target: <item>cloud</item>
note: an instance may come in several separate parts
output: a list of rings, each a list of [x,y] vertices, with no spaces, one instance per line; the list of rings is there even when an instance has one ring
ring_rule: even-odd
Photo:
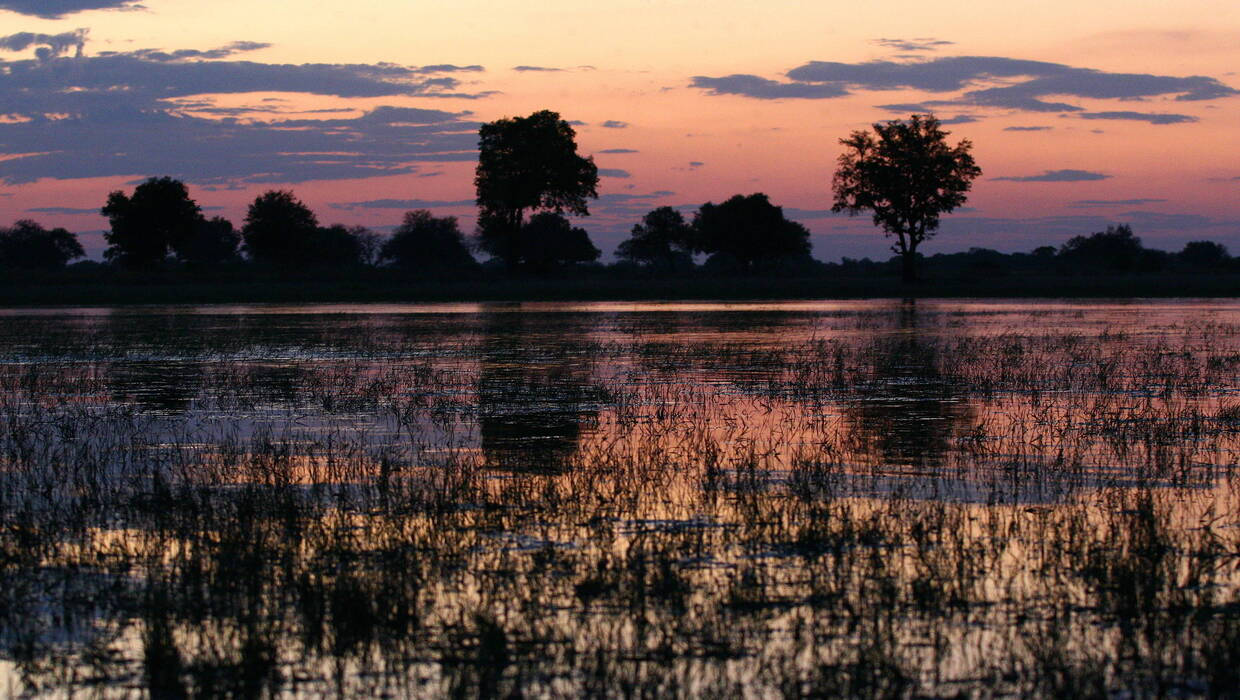
[[[48,207],[37,207],[24,210],[30,213],[35,213],[61,215],[84,215],[89,214],[102,216],[101,211],[99,207],[89,208],[77,208],[67,207],[52,206]]]
[[[1172,97],[1178,101],[1202,101],[1237,95],[1239,91],[1209,76],[1182,77],[1135,73],[1115,73],[1050,62],[987,56],[961,56],[909,61],[880,60],[858,63],[812,61],[788,71],[784,82],[741,73],[717,78],[694,76],[690,85],[714,95],[731,94],[760,99],[798,98],[821,99],[840,97],[861,91],[915,90],[935,94],[960,93],[950,99],[880,107],[892,111],[924,111],[928,108],[974,106],[1038,112],[1084,112],[1080,106],[1045,98],[1072,97],[1090,99],[1134,100],[1155,97]]]
[[[818,85],[802,83],[781,83],[754,75],[735,74],[714,79],[706,76],[694,76],[689,86],[705,90],[712,95],[736,95],[760,99],[782,99],[786,98],[817,99],[839,97],[849,94],[845,88],[833,85]]]
[[[631,177],[631,173],[623,169],[605,168],[601,168],[597,170],[600,177],[626,179]]]
[[[1136,198],[1134,199],[1108,200],[1079,200],[1069,203],[1067,206],[1071,208],[1098,208],[1118,206],[1139,206],[1147,204],[1166,202],[1166,199],[1158,198]]]
[[[1105,112],[1083,112],[1076,115],[1080,118],[1094,120],[1124,120],[1141,121],[1157,125],[1162,125],[1197,122],[1198,118],[1190,115],[1163,113],[1145,113],[1130,111],[1107,111]]]
[[[413,199],[377,199],[377,200],[331,203],[330,208],[346,210],[363,209],[401,209],[406,210],[474,206],[476,201],[472,199],[460,200],[435,200]]]
[[[269,48],[271,44],[262,42],[246,41],[235,41],[223,47],[208,50],[184,49],[169,51],[157,49],[141,49],[129,52],[116,52],[110,51],[100,52],[97,57],[103,58],[120,56],[138,58],[146,61],[163,62],[169,62],[223,59],[241,53],[254,51]]]
[[[143,7],[135,0],[0,0],[0,10],[7,10],[21,14],[30,15],[46,19],[57,19],[64,16],[88,10],[103,9],[139,9]]]
[[[36,55],[39,59],[44,61],[64,55],[71,49],[75,49],[75,56],[80,57],[84,51],[88,29],[81,28],[76,30],[53,35],[25,32],[0,37],[0,50],[16,52],[23,51],[32,46],[37,46]]]
[[[632,154],[639,153],[639,151],[635,149],[625,148],[613,148],[609,149],[605,149],[598,152],[600,153],[605,154]]]
[[[939,120],[941,125],[947,125],[973,123],[980,121],[980,119],[973,115],[962,114],[954,117]]]
[[[1054,128],[1050,126],[1010,126],[1004,128],[1003,131],[1016,132],[1031,132],[1048,131]]]
[[[417,73],[422,74],[452,72],[481,72],[486,71],[484,67],[476,64],[463,66],[459,66],[451,64],[434,64],[420,67],[414,70]]]
[[[1011,176],[990,178],[994,181],[1025,182],[1075,182],[1104,180],[1113,176],[1102,173],[1072,169],[1063,169],[1046,171],[1040,174],[1023,176]]]
[[[566,69],[561,68],[537,66],[525,65],[519,65],[512,68],[513,71],[522,72],[562,72]]]
[[[881,38],[870,41],[873,44],[904,52],[933,51],[943,46],[954,45],[955,42],[930,38],[899,39]]]
[[[601,126],[605,128],[620,129],[626,128],[630,125],[627,122],[615,120],[608,120],[601,123]]]
[[[418,163],[476,159],[476,123],[464,112],[394,106],[352,107],[347,114],[312,120],[277,98],[253,107],[219,107],[210,96],[256,92],[302,93],[343,98],[480,97],[457,92],[459,81],[447,75],[426,76],[419,68],[385,64],[319,64],[287,65],[231,60],[203,60],[205,52],[153,52],[141,50],[124,54],[38,60],[0,61],[0,114],[10,115],[10,120],[0,124],[0,180],[13,184],[48,178],[64,179],[124,175],[169,175],[200,184],[286,183],[418,172]],[[256,42],[236,42],[216,51],[247,51],[264,46]],[[264,121],[236,119],[248,112],[264,113]]]

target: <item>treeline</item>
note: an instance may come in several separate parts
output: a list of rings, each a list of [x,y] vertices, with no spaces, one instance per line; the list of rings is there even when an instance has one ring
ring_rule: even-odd
[[[193,269],[202,274],[229,267],[347,272],[380,267],[416,276],[437,277],[490,269],[541,275],[567,270],[607,269],[617,274],[670,276],[704,274],[899,275],[898,257],[881,261],[843,259],[842,263],[822,263],[812,258],[808,229],[790,220],[764,194],[736,195],[721,203],[704,203],[689,219],[672,207],[659,207],[646,214],[617,249],[615,264],[599,265],[600,252],[586,231],[559,214],[547,212],[532,215],[498,249],[495,243],[465,236],[455,217],[439,217],[426,210],[406,211],[400,224],[386,237],[362,226],[322,225],[315,213],[288,190],[271,190],[252,201],[240,229],[224,217],[207,217],[182,182],[167,177],[147,179],[130,193],[112,192],[100,212],[109,220],[104,266],[127,271]],[[1008,274],[1151,273],[1170,271],[1240,272],[1240,258],[1232,258],[1225,246],[1211,241],[1192,241],[1177,253],[1146,248],[1127,224],[1072,238],[1060,247],[1044,246],[1027,253],[1006,254],[983,248],[921,259],[930,276],[983,276]],[[0,231],[0,268],[41,271],[60,269],[85,256],[77,237],[63,228],[47,229],[32,220],[22,220]],[[476,251],[491,257],[479,264]]]

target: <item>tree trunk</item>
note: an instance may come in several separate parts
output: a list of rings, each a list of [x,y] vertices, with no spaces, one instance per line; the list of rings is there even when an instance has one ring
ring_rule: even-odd
[[[917,282],[915,250],[907,249],[901,253],[902,269],[902,282],[906,284]]]

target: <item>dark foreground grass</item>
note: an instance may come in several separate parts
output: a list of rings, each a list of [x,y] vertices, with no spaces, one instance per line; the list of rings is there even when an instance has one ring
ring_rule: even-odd
[[[1232,297],[1240,295],[1240,276],[1219,274],[1165,274],[1078,276],[1067,275],[929,278],[913,285],[904,284],[896,277],[760,276],[671,278],[667,277],[626,278],[605,273],[547,277],[474,274],[462,278],[412,279],[383,271],[371,271],[353,276],[327,275],[241,275],[215,281],[194,275],[74,277],[10,279],[0,284],[0,306],[341,302],[553,301],[659,300],[663,299],[726,300],[890,298],[944,297],[1081,298]]]

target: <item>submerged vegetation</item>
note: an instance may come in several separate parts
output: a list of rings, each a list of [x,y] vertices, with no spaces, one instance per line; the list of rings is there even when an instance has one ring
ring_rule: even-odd
[[[1240,481],[1239,312],[1229,304],[1102,305],[854,302],[834,304],[235,309],[8,315],[0,332],[0,683],[5,692],[163,697],[295,695],[616,696],[1221,696],[1240,683]]]

